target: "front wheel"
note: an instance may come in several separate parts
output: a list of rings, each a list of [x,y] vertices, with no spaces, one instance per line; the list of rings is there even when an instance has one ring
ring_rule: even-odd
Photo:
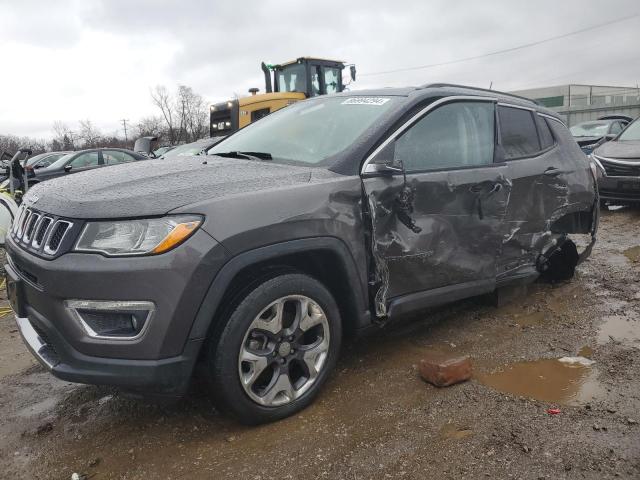
[[[219,408],[231,413],[244,423],[254,424],[277,420],[293,414],[311,403],[335,365],[339,352],[342,334],[340,314],[334,299],[326,287],[312,277],[301,274],[283,274],[265,281],[255,288],[242,294],[240,302],[229,316],[222,331],[209,340],[207,355],[207,372],[213,398]]]

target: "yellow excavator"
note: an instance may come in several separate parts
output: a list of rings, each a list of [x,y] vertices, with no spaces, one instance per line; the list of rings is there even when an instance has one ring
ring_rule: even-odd
[[[345,86],[342,80],[342,70],[348,66],[350,70],[351,81],[355,81],[356,73],[355,64],[348,65],[341,61],[307,57],[301,57],[295,60],[285,63],[273,65],[268,65],[263,62],[261,67],[265,77],[265,87],[266,93],[258,94],[259,88],[251,88],[249,96],[215,104],[210,106],[210,137],[225,136],[267,115],[288,105],[310,97],[344,91]]]

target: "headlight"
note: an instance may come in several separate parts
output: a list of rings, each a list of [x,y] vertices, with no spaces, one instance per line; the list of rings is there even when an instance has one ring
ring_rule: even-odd
[[[159,254],[168,251],[183,242],[195,232],[202,222],[202,217],[191,215],[187,216],[169,216],[161,218],[111,221],[87,222],[75,246],[74,251],[101,253],[110,256],[117,256]]]

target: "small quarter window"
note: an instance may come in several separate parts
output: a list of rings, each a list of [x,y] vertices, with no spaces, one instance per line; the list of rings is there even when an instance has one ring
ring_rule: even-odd
[[[511,107],[499,106],[498,109],[499,114],[500,136],[501,143],[506,160],[529,156],[541,150],[538,135],[534,121],[532,111],[523,109]]]
[[[535,115],[538,129],[542,151],[554,145],[554,139],[549,126],[546,119],[538,115]]]

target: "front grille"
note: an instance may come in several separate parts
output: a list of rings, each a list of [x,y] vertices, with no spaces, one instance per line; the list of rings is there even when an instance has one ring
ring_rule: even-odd
[[[64,243],[66,249],[69,247],[69,241],[65,242],[66,238],[69,236],[69,232],[73,230],[74,223],[67,220],[44,214],[31,208],[27,208],[21,206],[14,220],[11,230],[12,239],[19,245],[26,250],[46,256],[54,256],[60,253]]]
[[[35,237],[33,241],[33,245],[36,249],[41,245],[47,231],[50,226],[51,226],[52,220],[50,217],[44,217],[41,222],[36,233]]]
[[[68,222],[58,221],[54,227],[48,243],[49,244],[44,247],[52,252],[50,253],[55,253],[58,249],[62,240],[70,225]]]
[[[607,176],[621,176],[640,177],[640,159],[637,165],[633,165],[623,164],[605,160],[603,159],[599,159],[606,172]]]

